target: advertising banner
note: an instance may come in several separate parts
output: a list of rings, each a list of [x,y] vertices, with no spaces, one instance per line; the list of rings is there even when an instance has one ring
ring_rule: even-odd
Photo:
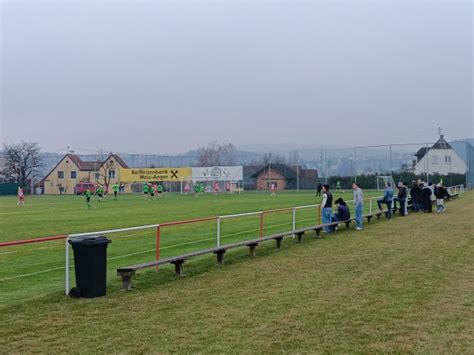
[[[152,181],[173,182],[184,180],[190,180],[192,173],[192,168],[138,168],[136,169],[120,169],[120,180],[123,182],[145,182]]]
[[[243,166],[216,166],[214,167],[192,167],[192,180],[195,181],[239,181],[243,180]]]

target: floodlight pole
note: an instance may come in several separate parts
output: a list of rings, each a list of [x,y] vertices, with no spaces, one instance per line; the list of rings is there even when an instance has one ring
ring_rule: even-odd
[[[465,143],[466,149],[466,164],[465,183],[465,187],[467,188],[471,187],[469,185],[469,178],[470,170],[469,172],[470,160],[470,149],[468,141],[466,139]]]
[[[390,166],[390,175],[393,181],[392,163],[392,145],[390,144],[389,146],[390,158],[389,162]]]
[[[428,145],[427,143],[425,147],[426,149],[426,154],[425,152],[426,160],[425,158],[426,162],[426,166],[427,184],[429,184],[429,160],[428,149]]]
[[[299,165],[297,162],[297,191],[299,191]]]
[[[354,182],[357,182],[357,178],[356,165],[357,153],[357,149],[358,148],[354,147],[354,159],[353,163],[354,175]]]
[[[268,167],[268,190],[272,189],[271,188],[270,183],[271,178],[270,180],[270,174],[271,164],[269,160]]]

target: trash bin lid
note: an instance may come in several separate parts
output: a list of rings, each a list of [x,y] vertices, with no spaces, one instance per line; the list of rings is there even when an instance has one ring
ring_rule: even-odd
[[[71,239],[69,240],[69,244],[74,245],[87,245],[89,246],[102,245],[106,244],[111,243],[111,240],[106,238],[105,236],[97,236],[99,237],[95,237],[76,239]]]

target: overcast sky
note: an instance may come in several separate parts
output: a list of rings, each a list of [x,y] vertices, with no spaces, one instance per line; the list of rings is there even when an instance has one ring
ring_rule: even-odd
[[[472,55],[473,7],[471,2],[312,2],[134,2],[83,2],[3,1],[1,17],[1,142],[36,141],[47,151],[56,151],[66,146],[127,152],[172,153],[183,152],[214,140],[242,145],[253,144],[302,143],[335,146],[432,141],[436,139],[437,127],[441,126],[449,140],[473,136],[473,60]]]

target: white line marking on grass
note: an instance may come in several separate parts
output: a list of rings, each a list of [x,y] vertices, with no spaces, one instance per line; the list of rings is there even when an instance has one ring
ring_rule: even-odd
[[[11,251],[7,252],[0,252],[0,255],[3,255],[16,253],[16,251]]]
[[[12,277],[0,279],[0,282],[6,281],[19,278],[30,276],[34,276],[35,275],[49,272],[59,270],[61,270],[65,268],[64,266],[60,267],[44,270],[31,273],[24,274],[18,275]]]

